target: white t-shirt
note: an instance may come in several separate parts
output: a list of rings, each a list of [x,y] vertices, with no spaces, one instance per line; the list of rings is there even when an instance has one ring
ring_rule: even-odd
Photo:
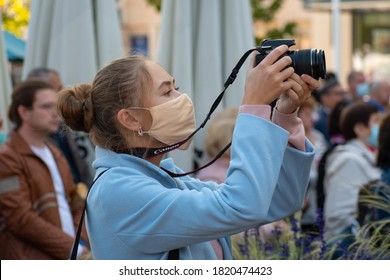
[[[63,182],[56,163],[54,158],[48,147],[46,145],[42,148],[37,147],[33,146],[30,146],[34,153],[43,160],[46,164],[49,170],[52,177],[53,182],[55,189],[58,206],[58,209],[61,221],[63,231],[72,237],[75,237],[75,231],[74,227],[72,214],[65,194]]]

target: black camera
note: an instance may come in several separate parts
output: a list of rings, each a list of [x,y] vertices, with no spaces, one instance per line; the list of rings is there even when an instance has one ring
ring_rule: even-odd
[[[298,75],[305,74],[309,75],[314,78],[317,79],[321,78],[325,79],[326,75],[326,70],[325,55],[323,50],[311,49],[305,49],[301,50],[294,50],[296,51],[289,50],[282,56],[279,59],[284,56],[289,56],[292,60],[291,66],[293,67],[295,71]],[[286,45],[290,47],[296,44],[294,39],[265,39],[260,47],[256,49],[261,53],[256,55],[255,66],[259,64],[272,50],[281,45]]]

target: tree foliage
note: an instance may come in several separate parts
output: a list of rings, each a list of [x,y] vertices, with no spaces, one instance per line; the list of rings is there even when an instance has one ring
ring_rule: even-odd
[[[2,25],[3,29],[8,31],[16,36],[21,37],[28,25],[29,20],[30,16],[30,0],[0,0],[0,10],[2,18]]]
[[[251,0],[252,16],[254,21],[260,21],[266,23],[270,23],[274,18],[276,13],[280,9],[284,2],[284,0]],[[284,26],[277,28],[268,29],[263,37],[256,37],[256,44],[260,45],[263,39],[268,38],[273,38],[271,39],[290,37],[295,34],[296,27],[296,23],[292,22],[287,22]]]
[[[159,11],[160,13],[161,9],[161,6],[162,0],[147,0],[148,3],[156,8],[158,12]]]
[[[254,20],[258,20],[266,22],[268,22],[272,21],[274,17],[276,12],[279,10],[283,3],[283,0],[273,0],[272,2],[265,0],[251,0],[252,14]]]

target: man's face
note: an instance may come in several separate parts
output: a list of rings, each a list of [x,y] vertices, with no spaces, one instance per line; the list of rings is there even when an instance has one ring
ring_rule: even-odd
[[[357,74],[354,78],[349,84],[351,94],[354,95],[351,97],[356,98],[357,96],[357,92],[356,92],[358,85],[362,84],[366,82],[365,76],[362,74]]]
[[[40,133],[44,135],[54,133],[58,130],[58,115],[56,109],[56,94],[54,90],[50,89],[41,89],[36,92],[35,99],[33,103],[32,108],[30,108],[22,115],[23,121],[23,125],[29,126],[30,130]]]
[[[376,100],[385,107],[389,105],[390,93],[390,83],[383,81],[378,89],[377,88]]]
[[[345,99],[346,99],[346,91],[340,86],[342,85],[337,84],[332,87],[326,95],[325,93],[321,100],[323,101],[324,105],[330,109],[331,110],[340,102]]]

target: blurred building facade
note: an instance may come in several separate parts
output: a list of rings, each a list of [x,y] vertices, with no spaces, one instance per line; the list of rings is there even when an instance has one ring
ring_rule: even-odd
[[[376,72],[390,77],[390,0],[363,1],[359,0],[339,0],[339,20],[340,48],[336,50],[334,46],[332,34],[333,23],[332,12],[332,0],[286,0],[272,22],[267,24],[254,22],[254,34],[261,35],[268,29],[282,26],[291,20],[297,24],[295,39],[297,44],[296,49],[306,49],[310,48],[323,49],[326,55],[327,69],[338,73],[341,83],[345,84],[348,73],[352,70],[360,70],[371,76]],[[129,53],[142,53],[153,59],[156,59],[160,19],[160,14],[155,7],[149,5],[147,0],[118,0],[122,23],[124,44]],[[335,63],[335,56],[340,58],[340,70]]]

